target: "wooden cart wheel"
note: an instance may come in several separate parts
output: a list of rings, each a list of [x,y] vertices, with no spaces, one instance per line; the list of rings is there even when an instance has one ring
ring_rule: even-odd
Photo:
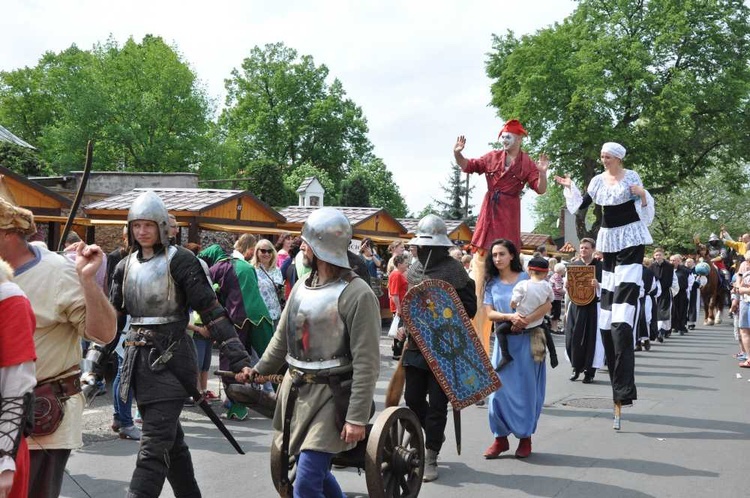
[[[271,445],[270,459],[271,467],[271,474],[273,485],[281,498],[293,498],[293,486],[296,476],[296,456],[290,456],[288,462],[282,462],[281,448],[276,443],[276,438],[275,438]],[[289,468],[289,474],[290,485],[288,490],[280,490],[280,480],[282,465],[287,464]]]
[[[420,422],[415,414],[407,407],[391,407],[384,410],[376,419],[367,442],[367,449],[365,457],[365,471],[368,493],[371,498],[396,498],[417,497],[421,488],[424,468],[424,438]]]

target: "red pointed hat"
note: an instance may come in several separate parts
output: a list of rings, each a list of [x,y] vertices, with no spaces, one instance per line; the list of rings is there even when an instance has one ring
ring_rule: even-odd
[[[528,134],[519,121],[515,119],[507,121],[501,130],[499,135],[505,132],[514,133],[512,134],[527,136]]]

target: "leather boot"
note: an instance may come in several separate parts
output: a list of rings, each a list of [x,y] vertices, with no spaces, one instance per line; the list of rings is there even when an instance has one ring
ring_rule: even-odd
[[[493,459],[498,458],[501,453],[509,450],[509,443],[507,437],[496,437],[492,445],[485,451],[484,456],[487,459]]]
[[[520,438],[519,445],[514,455],[518,458],[524,458],[528,457],[531,453],[532,449],[531,440],[531,436],[526,438]]]
[[[438,477],[437,462],[438,452],[430,449],[426,449],[425,454],[425,462],[423,478],[423,482],[430,482],[436,480]]]

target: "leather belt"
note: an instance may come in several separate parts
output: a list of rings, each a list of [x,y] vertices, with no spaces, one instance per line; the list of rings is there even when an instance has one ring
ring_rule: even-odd
[[[76,371],[76,373],[69,375],[69,376],[54,380],[41,382],[38,386],[49,385],[54,393],[59,399],[64,400],[69,398],[81,392],[80,372]]]

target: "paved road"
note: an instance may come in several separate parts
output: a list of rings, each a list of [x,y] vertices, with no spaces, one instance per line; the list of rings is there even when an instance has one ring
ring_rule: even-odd
[[[619,433],[611,429],[611,392],[605,372],[600,372],[594,385],[568,381],[569,370],[565,361],[556,370],[549,370],[546,403],[533,444],[534,453],[527,460],[517,460],[511,455],[487,462],[481,455],[492,439],[488,429],[486,408],[470,407],[463,411],[463,455],[457,456],[450,422],[447,440],[439,459],[439,481],[424,484],[420,496],[445,498],[475,496],[588,498],[707,497],[738,496],[747,491],[747,447],[750,436],[750,370],[739,369],[731,355],[737,350],[729,325],[700,328],[683,337],[673,335],[665,344],[655,344],[650,352],[636,353],[636,378],[640,398],[633,407],[623,409],[623,428]],[[231,421],[227,423],[248,454],[239,457],[196,409],[185,409],[182,419],[204,497],[238,496],[275,497],[269,474],[268,448],[271,437],[270,421],[258,417],[242,422]],[[105,404],[86,413],[86,445],[70,458],[62,496],[72,498],[89,497],[123,497],[134,465],[138,443],[116,439],[107,431],[110,409]],[[367,496],[364,476],[350,469],[334,471],[349,498]],[[385,336],[381,342],[382,373],[375,399],[382,408],[384,391],[395,363],[390,358],[389,342]],[[168,483],[162,496],[173,497]],[[562,337],[556,336],[558,351],[562,351]]]

